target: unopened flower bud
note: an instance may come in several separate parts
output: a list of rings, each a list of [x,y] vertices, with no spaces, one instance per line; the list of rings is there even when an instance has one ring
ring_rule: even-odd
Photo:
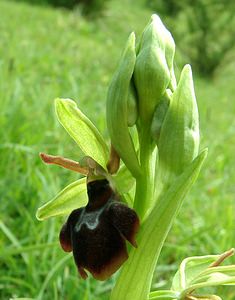
[[[168,169],[175,174],[180,174],[188,164],[190,164],[198,154],[199,146],[199,123],[198,110],[194,90],[192,74],[190,65],[186,65],[182,70],[180,79],[177,87],[172,96],[172,99],[162,126],[159,142],[159,151],[160,163],[164,165]]]
[[[138,96],[139,110],[140,117],[143,122],[149,122],[151,120],[156,106],[161,100],[162,95],[164,94],[166,89],[170,84],[173,67],[173,60],[175,48],[174,42],[170,34],[163,24],[159,17],[157,15],[153,15],[150,22],[145,29],[142,36],[138,50],[134,74],[134,81]]]

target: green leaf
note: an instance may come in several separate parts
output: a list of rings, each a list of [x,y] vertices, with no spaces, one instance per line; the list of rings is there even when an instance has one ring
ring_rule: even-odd
[[[106,169],[106,165],[108,160],[109,154],[108,148],[103,138],[98,130],[94,125],[78,108],[75,102],[69,99],[55,99],[55,105],[57,116],[60,122],[69,134],[75,141],[86,156],[90,156],[104,168]]]
[[[196,179],[207,154],[207,150],[204,150],[186,169],[182,175],[176,178],[167,192],[163,195],[161,197],[154,207],[152,211],[141,227],[137,239],[138,248],[131,250],[129,258],[123,267],[119,277],[111,295],[111,300],[124,300],[131,299],[140,300],[147,299],[155,266],[165,239],[182,204],[184,198],[189,191]]]
[[[128,105],[128,99],[130,91],[131,80],[135,64],[136,57],[135,50],[135,36],[133,32],[129,38],[117,70],[114,75],[108,91],[107,102],[107,109],[106,113],[107,121],[107,125],[113,146],[118,153],[121,158],[134,177],[138,177],[140,175],[141,171],[136,151],[134,145],[133,141],[129,132],[128,125],[129,116]]]
[[[217,261],[220,256],[221,255],[208,255],[206,256],[202,256],[190,257],[183,260],[178,271],[176,273],[173,279],[172,288],[173,290],[177,291],[181,291],[185,289],[190,286],[192,281],[210,266],[213,262]]]
[[[73,210],[86,205],[88,201],[86,183],[86,178],[82,178],[72,183],[66,187],[56,196],[50,201],[45,204],[37,210],[36,216],[38,220],[44,220],[50,217],[52,217],[66,214],[70,214]]]
[[[150,293],[148,299],[151,300],[165,300],[178,299],[179,293],[174,291],[168,290],[158,290],[160,291],[155,291]]]

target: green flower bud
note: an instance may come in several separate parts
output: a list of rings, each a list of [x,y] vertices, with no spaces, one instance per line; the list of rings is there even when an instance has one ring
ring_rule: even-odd
[[[150,22],[143,32],[138,51],[134,73],[134,81],[138,96],[140,118],[144,122],[150,122],[156,106],[160,101],[162,96],[165,92],[166,88],[170,85],[171,77],[171,72],[173,78],[173,60],[175,48],[173,39],[168,31],[164,26],[160,19],[157,15],[153,15]],[[176,85],[174,81],[172,85]]]
[[[141,171],[136,151],[135,150],[134,144],[128,129],[128,124],[133,124],[137,116],[134,119],[134,121],[129,119],[129,113],[128,109],[133,105],[135,108],[135,104],[130,105],[130,100],[128,105],[128,101],[130,94],[131,80],[133,73],[136,59],[135,46],[135,36],[133,32],[129,38],[125,49],[118,67],[115,73],[109,88],[108,92],[106,109],[107,125],[111,139],[112,144],[114,148],[134,177],[138,177],[140,175]]]
[[[164,121],[162,127],[159,142],[159,152],[160,164],[164,170],[164,168],[170,170],[171,173],[178,174],[182,173],[185,167],[192,162],[194,158],[198,155],[199,145],[199,123],[198,110],[194,90],[192,74],[190,65],[186,65],[182,71],[178,86],[172,96],[172,99]]]

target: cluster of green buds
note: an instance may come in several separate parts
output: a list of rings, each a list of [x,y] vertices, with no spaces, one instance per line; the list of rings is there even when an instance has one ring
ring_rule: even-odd
[[[38,210],[37,217],[42,220],[52,216],[70,213],[84,207],[80,212],[84,216],[65,223],[74,222],[69,230],[81,229],[83,225],[92,231],[94,224],[102,219],[105,212],[105,219],[117,232],[135,247],[128,248],[128,255],[124,244],[125,258],[115,267],[115,271],[123,264],[119,276],[111,294],[111,300],[130,299],[140,300],[155,299],[220,299],[216,296],[199,296],[195,291],[197,287],[215,285],[215,273],[225,277],[218,284],[234,283],[234,267],[223,269],[218,265],[211,269],[209,264],[222,261],[221,256],[213,256],[187,259],[188,270],[182,267],[186,265],[185,260],[176,275],[171,290],[150,292],[150,288],[154,271],[162,246],[187,193],[195,182],[207,153],[206,149],[199,153],[199,119],[191,68],[188,64],[183,69],[177,82],[174,72],[175,43],[171,35],[157,15],[153,15],[136,46],[135,35],[131,33],[108,91],[106,116],[111,142],[111,152],[101,134],[86,116],[80,111],[72,100],[64,99],[56,99],[56,110],[59,121],[79,146],[86,158],[85,163],[78,163],[67,159],[41,154],[44,162],[57,164],[87,176],[69,185],[53,199]],[[88,264],[83,264],[82,260],[77,264],[83,279],[87,276],[83,269],[89,270],[97,278],[106,279],[113,271],[106,272],[108,263],[101,265],[102,274],[98,276],[90,257],[86,252],[93,253],[98,261],[100,257],[90,241],[85,251],[76,250],[74,256],[77,263],[76,251],[80,252]],[[90,181],[103,180],[108,187],[110,194],[100,193],[107,196],[99,198],[99,211],[91,202],[97,190],[90,191]],[[62,248],[72,250],[76,241],[67,238],[62,229]],[[84,233],[83,238],[96,240],[101,239],[102,234]],[[112,201],[116,199],[127,204],[125,207]],[[231,251],[222,257],[231,255]],[[119,211],[115,207],[122,207]],[[88,217],[84,219],[86,212]]]
[[[199,128],[198,113],[190,65],[184,67],[177,85],[173,67],[175,48],[174,41],[170,33],[164,26],[158,16],[154,15],[144,31],[137,47],[135,45],[135,36],[133,32],[129,38],[118,68],[109,89],[107,104],[107,124],[113,146],[137,182],[137,190],[135,202],[135,207],[142,218],[151,208],[155,198],[152,193],[161,193],[163,189],[168,188],[174,177],[180,175],[188,164],[189,165],[198,154],[199,144]],[[135,125],[139,139],[136,143],[130,132],[129,128]],[[143,200],[146,194],[150,195],[147,200]]]

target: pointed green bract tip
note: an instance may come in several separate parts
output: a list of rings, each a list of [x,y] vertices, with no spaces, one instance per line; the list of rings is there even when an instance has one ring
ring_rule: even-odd
[[[130,34],[128,39],[131,43],[135,45],[135,39],[136,41],[135,33],[134,32],[130,32],[132,33]]]
[[[72,100],[68,98],[57,98],[53,101],[55,102],[55,106],[56,108],[61,105],[68,104],[74,107],[76,107],[76,103]]]
[[[200,156],[200,160],[203,161],[205,160],[208,154],[208,148],[204,148],[198,156],[199,158]]]
[[[192,69],[190,64],[186,64],[183,68],[183,69],[181,73],[181,77],[183,77],[187,75],[191,80],[192,76]]]
[[[36,216],[37,220],[42,221],[43,221],[43,216],[42,216],[40,208],[39,208],[36,213]]]

